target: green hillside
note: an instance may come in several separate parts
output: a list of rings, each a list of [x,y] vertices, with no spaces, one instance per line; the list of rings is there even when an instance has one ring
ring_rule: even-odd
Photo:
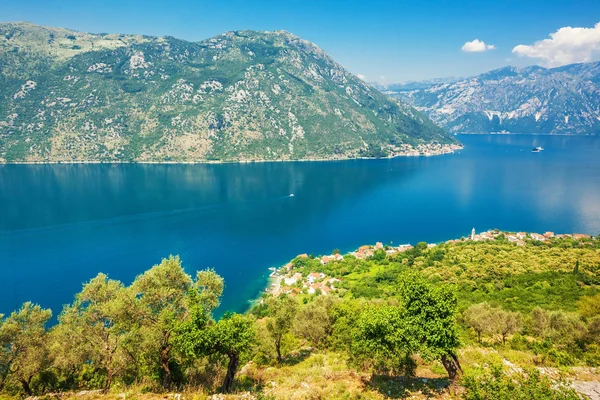
[[[247,31],[229,32],[201,42],[193,43],[169,37],[153,37],[115,34],[90,34],[23,23],[1,23],[0,31],[0,162],[87,161],[220,161],[322,159],[405,154],[411,151],[441,152],[440,144],[456,144],[455,140],[424,116],[405,104],[392,100],[345,70],[317,46],[284,31],[268,32]]]
[[[120,399],[126,398],[151,399],[383,399],[387,398],[438,399],[520,399],[553,400],[582,399],[581,394],[593,395],[600,386],[600,239],[587,237],[563,237],[539,241],[528,237],[521,243],[510,243],[505,235],[497,232],[494,239],[483,241],[461,241],[434,246],[421,243],[413,247],[365,246],[352,254],[317,257],[302,254],[280,269],[280,282],[246,314],[227,313],[217,321],[212,314],[219,305],[225,282],[212,270],[202,270],[191,276],[184,271],[179,257],[169,257],[134,279],[129,286],[101,274],[89,281],[59,315],[57,325],[47,327],[53,313],[29,302],[0,320],[0,398],[15,399],[35,395],[47,398]]]

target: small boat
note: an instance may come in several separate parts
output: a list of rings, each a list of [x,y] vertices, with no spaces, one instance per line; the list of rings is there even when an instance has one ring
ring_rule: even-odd
[[[294,197],[294,194],[293,193],[288,196],[290,197]]]
[[[535,153],[540,152],[544,150],[541,146],[540,146],[533,148],[532,151],[533,152]]]

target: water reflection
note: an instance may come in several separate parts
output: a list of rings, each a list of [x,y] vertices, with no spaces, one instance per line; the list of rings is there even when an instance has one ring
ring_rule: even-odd
[[[365,161],[207,165],[74,165],[0,166],[0,313],[8,312],[27,299],[59,311],[61,304],[69,302],[82,284],[100,271],[127,282],[168,254],[180,254],[189,272],[211,266],[225,277],[227,286],[223,308],[243,310],[248,299],[254,297],[264,284],[267,267],[282,263],[299,253],[326,253],[337,247],[345,251],[365,243],[435,241],[466,235],[472,228],[543,231],[600,233],[600,140],[593,138],[510,136],[462,136],[467,147],[458,154],[439,157]],[[544,153],[530,153],[533,145],[545,147]]]

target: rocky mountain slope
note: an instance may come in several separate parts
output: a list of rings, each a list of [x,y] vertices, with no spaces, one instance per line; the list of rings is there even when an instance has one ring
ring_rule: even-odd
[[[600,62],[591,63],[575,64],[553,69],[548,69],[536,66],[519,69],[514,67],[507,67],[455,82],[434,84],[416,89],[399,89],[389,88],[384,92],[406,101],[425,113],[436,123],[453,133],[484,133],[502,131],[517,133],[584,134],[600,134]]]
[[[165,37],[111,34],[90,34],[23,23],[1,23],[0,28],[0,162],[42,161],[195,161],[276,160],[316,158],[322,159],[406,153],[416,149],[440,148],[439,144],[456,143],[454,139],[413,108],[389,98],[349,73],[315,45],[284,31],[270,32],[243,31],[230,32],[196,43]]]

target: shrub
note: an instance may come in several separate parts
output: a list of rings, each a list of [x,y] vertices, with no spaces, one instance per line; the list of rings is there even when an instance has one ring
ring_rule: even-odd
[[[574,390],[568,387],[563,382],[554,382],[545,377],[541,376],[537,370],[532,370],[522,374],[516,373],[509,376],[503,373],[502,368],[498,366],[493,366],[490,371],[480,371],[476,374],[465,376],[462,383],[466,389],[461,398],[468,400],[502,400],[506,399],[567,400],[577,400],[581,398]]]

